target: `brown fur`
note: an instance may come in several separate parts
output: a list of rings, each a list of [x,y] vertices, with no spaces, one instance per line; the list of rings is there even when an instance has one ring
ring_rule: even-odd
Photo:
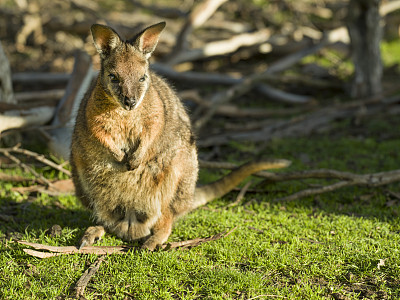
[[[102,236],[107,229],[125,240],[144,240],[143,248],[152,249],[166,241],[171,232],[173,222],[178,217],[211,200],[228,192],[244,178],[262,169],[287,166],[287,162],[267,163],[254,163],[243,166],[215,183],[196,189],[198,167],[197,152],[189,118],[181,102],[166,82],[149,70],[148,59],[155,48],[160,34],[165,25],[164,22],[148,27],[131,40],[124,42],[112,28],[101,25],[93,25],[91,29],[95,45],[100,54],[102,65],[99,76],[82,101],[78,114],[72,140],[71,160],[74,183],[76,187],[77,195],[84,205],[93,211],[93,215],[99,226],[89,227],[82,239],[81,246],[89,245]]]

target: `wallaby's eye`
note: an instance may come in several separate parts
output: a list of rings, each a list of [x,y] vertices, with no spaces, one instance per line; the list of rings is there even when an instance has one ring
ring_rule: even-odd
[[[119,83],[119,79],[118,78],[115,74],[111,73],[107,76],[110,78],[110,79],[112,83]]]
[[[144,82],[147,76],[145,75],[143,76],[139,79],[139,82]]]

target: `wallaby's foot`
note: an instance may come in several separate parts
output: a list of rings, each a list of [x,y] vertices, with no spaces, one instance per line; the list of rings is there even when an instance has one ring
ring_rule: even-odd
[[[154,251],[158,246],[162,244],[162,242],[156,241],[152,236],[146,240],[141,247],[143,249],[149,250],[150,251]]]
[[[168,238],[171,233],[173,221],[173,217],[171,213],[169,212],[165,212],[156,223],[154,227],[153,228],[153,233],[143,244],[141,248],[146,249],[152,251],[156,249],[157,247],[167,241]]]
[[[155,222],[150,219],[145,220],[145,222],[139,222],[134,214],[130,215],[123,220],[116,222],[113,226],[109,228],[111,232],[116,234],[117,236],[126,241],[134,241],[149,237],[151,234],[150,227],[152,222]]]
[[[88,227],[80,241],[79,245],[79,249],[80,249],[86,246],[90,246],[94,244],[96,241],[100,240],[105,233],[105,230],[103,226],[90,226],[92,227]]]

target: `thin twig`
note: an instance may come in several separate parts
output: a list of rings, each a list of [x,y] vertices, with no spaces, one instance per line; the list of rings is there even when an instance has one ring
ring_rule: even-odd
[[[76,284],[74,289],[75,291],[75,295],[77,299],[80,299],[80,297],[83,297],[86,287],[90,280],[95,274],[98,270],[101,264],[105,258],[105,256],[101,256],[85,271]]]
[[[287,297],[278,295],[267,294],[265,295],[259,295],[248,299],[248,300],[252,300],[257,299],[263,297],[269,298],[273,297],[287,299]]]
[[[238,205],[241,202],[245,195],[252,183],[252,181],[250,181],[246,183],[240,191],[238,195],[237,196],[235,201],[227,205],[226,207],[230,207]]]
[[[49,181],[40,174],[38,173],[32,168],[24,163],[4,149],[0,149],[0,153],[1,153],[8,158],[16,163],[27,172],[28,172],[34,175],[37,179],[39,183],[44,184],[47,186],[50,186],[51,184]]]
[[[0,179],[1,181],[18,182],[22,182],[37,181],[34,179],[25,177],[16,175],[12,175],[3,173],[0,173]]]
[[[32,151],[25,149],[19,148],[19,145],[17,145],[11,148],[0,148],[0,153],[6,152],[10,152],[17,153],[32,157],[38,161],[43,163],[65,174],[69,176],[71,176],[71,172],[65,169],[61,166],[47,159],[42,155]]]

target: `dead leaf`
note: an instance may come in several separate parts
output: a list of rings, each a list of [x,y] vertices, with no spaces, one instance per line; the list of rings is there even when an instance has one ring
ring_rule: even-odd
[[[388,259],[386,258],[384,259],[379,259],[379,263],[378,261],[377,268],[379,269],[384,266],[385,266],[385,261]]]

